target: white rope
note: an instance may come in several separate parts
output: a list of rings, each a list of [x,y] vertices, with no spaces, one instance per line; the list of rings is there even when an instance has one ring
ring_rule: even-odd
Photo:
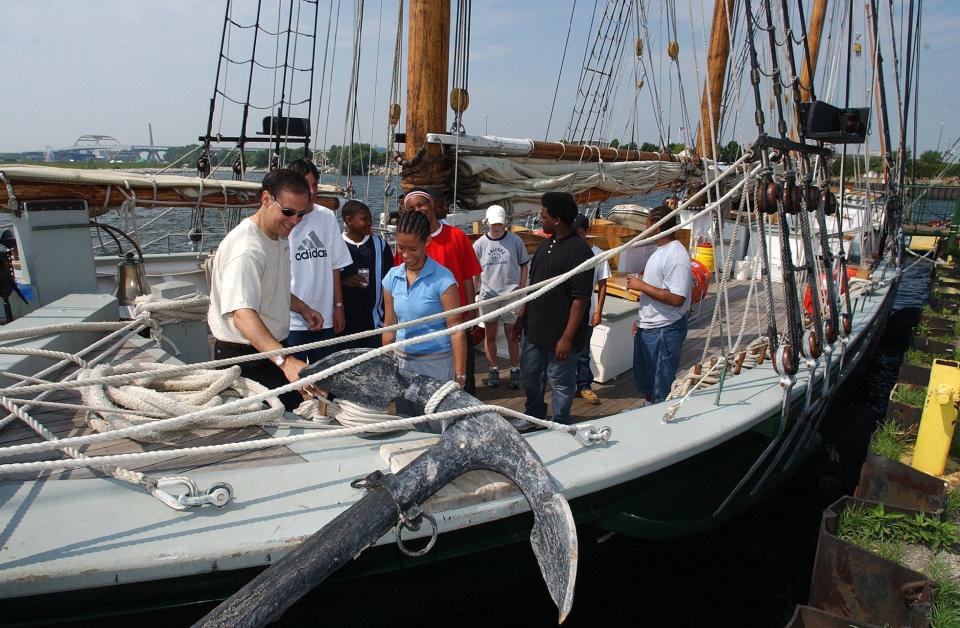
[[[260,384],[240,376],[240,366],[235,366],[229,369],[201,371],[182,376],[151,382],[153,386],[130,384],[124,387],[84,386],[81,391],[84,404],[95,407],[104,407],[112,409],[95,417],[88,414],[88,425],[98,432],[105,433],[131,426],[143,426],[148,427],[137,435],[138,440],[153,441],[169,437],[171,432],[207,428],[229,429],[261,425],[265,422],[282,418],[284,405],[275,397],[266,399],[270,409],[263,409],[261,403],[241,404],[230,411],[223,408],[226,398],[239,396],[241,400],[252,394],[258,394],[268,389]],[[180,422],[173,431],[163,423],[163,418],[189,414],[200,408],[217,408],[221,412],[188,423]],[[129,372],[142,364],[101,365],[81,372],[77,378],[80,382],[105,372]],[[162,417],[112,412],[117,406],[153,414],[159,412]],[[149,369],[161,371],[169,370],[170,365],[150,364]]]
[[[392,345],[375,349],[305,378],[270,391],[258,394],[247,399],[228,403],[221,407],[200,409],[185,415],[157,421],[166,429],[173,429],[228,409],[232,410],[247,403],[263,401],[268,398],[299,389],[389,351],[459,331],[478,322],[471,320],[444,330],[397,342]],[[69,438],[56,442],[37,443],[8,447],[1,451],[5,455],[50,450],[65,446],[93,443],[121,436],[132,437],[136,434],[146,432],[142,426],[128,426],[103,434],[94,434]],[[645,231],[629,242],[583,263],[566,273],[546,282],[534,292],[517,301],[517,306],[538,297],[575,274],[591,268],[593,264],[604,261],[626,248],[663,235],[658,234],[645,239]],[[114,384],[152,376],[143,372],[90,378],[84,384]],[[57,383],[22,387],[18,392],[34,392],[38,390],[62,389],[72,387],[74,383]],[[650,228],[654,229],[695,200],[708,188],[704,188]],[[722,203],[747,183],[749,176],[743,179],[716,203]],[[258,359],[272,355],[279,355],[296,349],[290,349],[265,352],[257,356],[241,356],[250,359]],[[188,367],[171,367],[165,373],[171,375],[192,370],[202,365],[192,365]],[[499,310],[480,317],[480,321],[500,315]],[[535,424],[541,423],[533,417],[517,416]],[[692,221],[713,208],[709,205],[695,216]],[[227,361],[211,361],[202,366],[220,365]],[[662,233],[671,233],[685,225],[682,223]],[[761,166],[756,166],[749,174],[755,173]],[[733,171],[733,167],[716,180]],[[738,163],[746,159],[749,155],[744,155]],[[451,314],[442,313],[436,317]],[[467,306],[461,309],[471,309]]]
[[[88,361],[88,367],[104,359],[123,344],[129,336],[137,333],[145,327],[145,323],[139,320],[133,320],[85,348],[78,351],[78,355],[85,355],[97,349],[120,336],[113,346],[108,348],[100,355]],[[63,360],[35,374],[32,378],[42,378],[58,371],[72,362]],[[17,416],[13,414],[9,414],[0,421],[0,430]],[[15,395],[24,384],[20,382],[11,386],[9,390]],[[42,399],[51,395],[55,391],[46,391],[38,395],[37,399]],[[71,379],[77,375],[73,373],[65,379]],[[28,404],[23,408],[28,411],[32,406]]]
[[[317,439],[349,436],[369,431],[370,425],[317,431],[312,433],[252,440],[225,444],[90,457],[84,461],[72,459],[4,464],[0,465],[0,475],[31,472],[64,470],[94,465],[110,465],[136,462],[144,464],[173,457],[191,457],[216,453],[239,452],[283,446]],[[410,427],[431,421],[442,421],[484,412],[494,412],[506,417],[523,419],[542,427],[576,436],[578,441],[588,446],[595,443],[608,441],[611,433],[608,427],[598,429],[591,424],[584,423],[569,425],[539,419],[508,408],[494,405],[477,405],[417,417],[403,418],[392,417],[391,421],[372,426],[393,429],[400,427]],[[66,444],[66,438],[58,444]]]
[[[31,348],[27,347],[12,347],[0,346],[0,354],[23,355],[49,358],[52,359],[69,361],[81,367],[86,367],[86,362],[73,354],[66,352]]]

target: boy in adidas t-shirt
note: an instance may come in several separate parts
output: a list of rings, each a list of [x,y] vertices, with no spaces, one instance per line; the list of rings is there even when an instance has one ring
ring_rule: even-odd
[[[329,209],[315,203],[317,190],[318,171],[312,162],[300,159],[290,164],[290,168],[304,175],[310,187],[313,210],[306,214],[290,234],[291,291],[312,308],[320,312],[323,318],[323,329],[311,332],[298,314],[290,312],[290,333],[286,342],[292,346],[329,339],[343,330],[345,323],[340,271],[351,263],[351,257],[341,236],[341,231],[335,214]],[[295,354],[298,358],[313,363],[341,348],[333,345]]]
[[[350,200],[344,204],[341,213],[345,227],[342,237],[352,258],[352,263],[341,271],[342,287],[346,324],[341,336],[382,327],[384,313],[382,280],[392,266],[393,254],[389,246],[383,238],[377,235],[371,235],[372,216],[368,207],[360,201]],[[337,345],[338,349],[353,348],[378,348],[381,344],[381,337],[377,335]]]

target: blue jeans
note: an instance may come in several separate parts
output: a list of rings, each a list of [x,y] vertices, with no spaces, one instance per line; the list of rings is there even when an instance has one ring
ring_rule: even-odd
[[[303,330],[291,330],[287,339],[287,345],[294,346],[330,339],[334,337],[333,328],[331,327],[317,331]],[[343,347],[340,345],[332,345],[292,354],[297,358],[312,364],[317,362]]]
[[[634,341],[633,371],[637,393],[641,396],[645,396],[654,403],[662,402],[669,393],[677,372],[683,343],[687,334],[688,322],[685,316],[677,321],[663,327],[648,329],[639,329]]]
[[[525,412],[537,418],[546,419],[547,406],[544,400],[547,381],[551,384],[553,420],[560,423],[570,424],[570,411],[575,391],[577,359],[574,352],[564,361],[555,361],[553,348],[546,349],[532,343],[524,337],[520,359],[521,383],[526,395]]]
[[[593,331],[593,326],[588,326],[585,337],[583,350],[576,355],[577,366],[576,389],[578,392],[582,390],[590,390],[594,377],[590,367],[590,342]]]

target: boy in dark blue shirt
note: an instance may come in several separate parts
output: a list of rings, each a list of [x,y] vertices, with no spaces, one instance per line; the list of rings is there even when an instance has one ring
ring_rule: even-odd
[[[393,256],[391,249],[382,237],[372,234],[372,216],[368,207],[360,201],[350,200],[345,203],[341,211],[345,228],[342,235],[354,263],[342,269],[341,274],[346,326],[340,336],[383,327],[382,280],[392,266]],[[380,336],[376,335],[339,345],[336,349],[357,348],[378,348],[381,344]]]

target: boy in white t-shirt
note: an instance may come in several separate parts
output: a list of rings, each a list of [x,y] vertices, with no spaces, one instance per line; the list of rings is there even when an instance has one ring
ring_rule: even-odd
[[[600,399],[591,388],[593,380],[593,374],[590,368],[590,341],[594,327],[601,322],[607,287],[607,280],[611,275],[609,263],[605,261],[594,268],[594,284],[596,288],[596,294],[592,295],[590,309],[587,315],[588,326],[584,347],[577,357],[577,393],[580,398],[593,405],[599,405]],[[578,236],[586,240],[589,229],[589,220],[584,214],[578,214],[573,223],[573,227]],[[595,256],[603,252],[600,248],[592,245],[591,250]]]
[[[290,234],[291,291],[311,307],[319,312],[323,318],[323,325],[321,330],[310,330],[303,319],[295,312],[290,313],[290,332],[288,343],[293,346],[330,339],[345,329],[345,321],[340,270],[352,263],[351,255],[341,235],[341,229],[337,218],[331,210],[315,203],[318,177],[316,166],[311,162],[301,159],[290,163],[290,169],[301,173],[307,181],[310,188],[313,210],[305,216]],[[338,349],[333,345],[295,354],[298,358],[314,363]]]
[[[477,300],[490,299],[513,291],[526,284],[529,265],[529,258],[525,245],[521,239],[506,228],[506,213],[503,207],[493,204],[487,209],[486,216],[489,231],[473,243],[473,247],[482,269],[482,274],[475,278]],[[498,319],[485,321],[484,349],[489,366],[489,374],[486,382],[489,387],[498,387],[500,378],[497,363],[497,338],[498,322],[502,322],[507,340],[510,363],[510,387],[519,389],[520,381],[519,356],[520,352],[519,342],[512,331],[517,319],[517,309],[502,313]],[[507,302],[498,302],[488,306],[480,306],[481,315],[491,312],[504,306]]]

